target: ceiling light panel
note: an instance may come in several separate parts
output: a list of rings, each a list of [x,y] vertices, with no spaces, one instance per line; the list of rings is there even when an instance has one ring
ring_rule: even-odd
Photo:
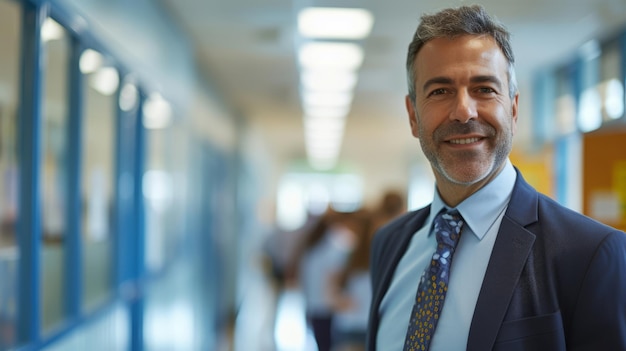
[[[301,66],[306,69],[328,69],[349,70],[356,71],[361,65],[363,61],[363,51],[361,47],[353,43],[317,42],[308,42],[299,47],[298,59]]]
[[[304,88],[308,90],[346,92],[351,91],[356,86],[357,80],[357,74],[353,71],[331,71],[311,70],[307,70],[301,73],[301,82]]]
[[[350,91],[340,92],[324,91],[304,90],[302,94],[303,105],[314,106],[348,106],[351,104],[353,97],[353,93]]]
[[[348,114],[351,106],[310,106],[304,105],[304,112],[306,116],[313,117],[341,118],[345,118]]]
[[[358,40],[367,37],[370,33],[374,22],[374,18],[370,11],[364,9],[354,8],[339,8],[317,7],[312,7],[301,10],[298,16],[298,29],[301,36],[311,38],[338,39],[347,39]]]

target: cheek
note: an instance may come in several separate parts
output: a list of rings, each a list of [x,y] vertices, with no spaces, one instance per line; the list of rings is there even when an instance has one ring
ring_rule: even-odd
[[[424,133],[428,133],[434,131],[435,128],[445,120],[445,117],[441,119],[441,116],[446,116],[445,112],[441,109],[435,108],[432,106],[426,106],[420,110],[420,113],[417,118],[419,127],[418,130],[420,130]]]

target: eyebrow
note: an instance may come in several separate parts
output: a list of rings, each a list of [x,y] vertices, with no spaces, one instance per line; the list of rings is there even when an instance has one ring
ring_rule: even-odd
[[[500,89],[502,86],[502,81],[495,76],[491,75],[481,75],[479,76],[475,76],[470,78],[470,83],[476,84],[477,83],[491,83],[496,84]],[[438,84],[446,85],[453,84],[453,79],[446,77],[435,77],[426,81],[423,86],[423,91],[426,91],[431,85]]]
[[[502,83],[500,79],[499,80],[496,76],[490,75],[485,75],[481,76],[478,76],[470,78],[470,82],[473,83],[492,83],[496,85],[500,88],[502,87]]]
[[[430,86],[435,84],[448,85],[453,83],[453,80],[449,78],[445,77],[435,77],[426,81],[423,86],[423,91],[425,92]]]

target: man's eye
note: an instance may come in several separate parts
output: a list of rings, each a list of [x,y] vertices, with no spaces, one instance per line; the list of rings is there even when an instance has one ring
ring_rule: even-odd
[[[486,94],[495,93],[495,90],[489,87],[483,87],[478,89],[479,92],[482,93]]]
[[[440,95],[445,94],[446,90],[442,88],[438,89],[436,89],[432,91],[429,95],[433,96],[434,95]]]

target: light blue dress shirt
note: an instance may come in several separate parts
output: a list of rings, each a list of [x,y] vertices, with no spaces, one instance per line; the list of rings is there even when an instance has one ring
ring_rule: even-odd
[[[500,224],[506,210],[516,178],[516,172],[508,159],[504,168],[492,181],[458,205],[456,208],[465,220],[462,234],[453,258],[448,289],[443,309],[430,346],[430,351],[446,351],[465,350],[474,310]],[[377,351],[402,351],[417,288],[420,278],[436,249],[436,239],[432,232],[432,223],[435,216],[445,205],[436,190],[435,192],[430,214],[423,227],[414,234],[407,250],[397,266],[389,288],[382,301],[379,308],[380,323],[377,335]]]

